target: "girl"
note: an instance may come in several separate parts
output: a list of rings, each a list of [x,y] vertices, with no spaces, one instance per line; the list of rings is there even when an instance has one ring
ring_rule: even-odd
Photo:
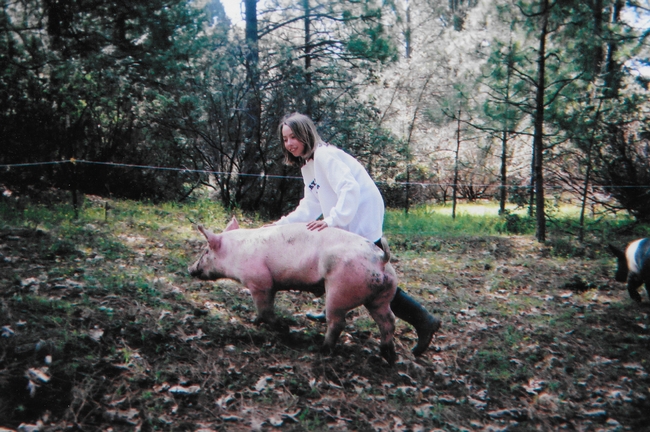
[[[378,188],[365,169],[355,158],[334,146],[324,142],[320,137],[312,120],[304,115],[296,113],[284,117],[279,126],[279,134],[282,141],[286,164],[300,166],[304,183],[304,196],[295,210],[274,223],[278,225],[299,222],[307,222],[307,229],[320,231],[328,227],[335,227],[347,230],[367,238],[381,248],[381,242],[384,214],[384,203]],[[391,303],[393,313],[413,326],[417,330],[418,342],[412,351],[414,355],[419,356],[426,350],[435,332],[439,329],[441,322],[430,314],[415,300],[398,288],[395,296]],[[323,322],[324,314],[312,315],[307,316]]]

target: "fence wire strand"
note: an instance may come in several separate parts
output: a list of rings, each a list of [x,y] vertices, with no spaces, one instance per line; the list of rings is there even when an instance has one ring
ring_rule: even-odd
[[[296,176],[287,176],[263,174],[240,173],[234,172],[225,172],[201,169],[195,169],[176,167],[153,166],[110,162],[92,161],[73,158],[59,161],[51,161],[11,164],[0,164],[0,168],[8,170],[14,168],[38,166],[68,164],[82,164],[111,166],[127,168],[166,171],[171,171],[228,176],[227,175],[267,178],[289,179],[302,180],[302,177]],[[376,181],[376,183],[394,185],[403,185],[428,187],[432,186],[445,187],[453,187],[454,183],[442,183],[408,182],[396,181],[392,182],[384,181]],[[528,185],[521,185],[509,184],[505,185],[485,184],[465,184],[457,183],[455,187],[487,187],[494,186],[499,188],[503,187],[512,188],[529,189],[534,186]],[[622,188],[650,188],[650,185],[604,185],[606,186],[598,186],[603,189]],[[560,186],[546,186],[546,188],[553,189],[564,189]]]

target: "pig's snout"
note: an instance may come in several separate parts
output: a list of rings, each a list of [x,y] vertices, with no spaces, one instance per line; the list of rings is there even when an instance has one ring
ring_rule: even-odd
[[[197,263],[195,263],[188,267],[188,271],[191,276],[194,277],[198,277],[201,272],[198,268]]]
[[[188,271],[191,276],[196,278],[203,279],[205,278],[204,272],[201,265],[201,260],[203,259],[199,259],[193,264],[188,267]]]
[[[216,280],[221,277],[220,272],[216,271],[209,258],[207,254],[203,254],[195,263],[188,267],[188,270],[191,276],[203,280]]]
[[[191,276],[202,280],[212,280],[216,278],[211,277],[202,269],[198,267],[194,266],[192,266],[188,268],[188,269]]]

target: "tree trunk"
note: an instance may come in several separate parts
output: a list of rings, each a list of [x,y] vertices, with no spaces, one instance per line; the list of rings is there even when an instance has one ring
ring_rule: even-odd
[[[604,75],[605,75],[605,98],[614,98],[618,97],[620,85],[620,66],[615,59],[618,49],[618,45],[613,38],[608,44]],[[613,7],[611,23],[615,25],[620,21],[620,13],[625,3],[623,0],[616,0]]]
[[[455,219],[456,213],[457,194],[458,186],[459,157],[460,141],[461,110],[459,109],[458,113],[457,126],[457,145],[455,153],[455,159],[454,176],[452,192],[452,219]]]
[[[500,203],[499,214],[504,215],[506,210],[507,190],[507,140],[508,142],[507,130],[504,130],[502,136],[501,168],[501,182],[500,199]]]
[[[582,242],[584,241],[584,217],[587,199],[588,194],[588,190],[592,165],[591,160],[591,151],[593,142],[590,142],[588,153],[587,169],[584,182],[581,200],[581,208],[579,222],[579,241]]]
[[[405,208],[407,215],[409,209],[410,175],[410,166],[411,158],[410,147],[412,136],[421,102],[423,95],[430,80],[433,75],[428,75],[422,88],[417,100],[413,116],[411,123],[409,127],[409,131],[406,146],[406,173],[407,177],[406,192],[406,201]]]
[[[529,197],[529,204],[528,213],[529,217],[533,218],[534,214],[535,190],[535,163],[536,165],[535,148],[533,144],[531,159],[530,174]]]
[[[510,130],[509,105],[510,97],[510,81],[513,68],[510,55],[508,58],[508,67],[506,79],[505,108],[505,117],[502,135],[501,169],[501,179],[500,202],[499,214],[504,215],[506,210],[507,190],[507,153],[508,133]],[[510,45],[510,52],[512,55],[512,45]]]
[[[541,18],[541,29],[539,50],[538,57],[538,79],[536,85],[536,99],[534,125],[534,137],[533,141],[535,164],[536,219],[537,223],[536,236],[538,242],[543,242],[546,240],[545,235],[545,203],[544,190],[543,157],[544,146],[543,139],[544,113],[545,109],[544,101],[545,91],[545,79],[546,41],[548,30],[548,23],[549,7],[548,0],[544,0]]]
[[[259,59],[257,9],[257,0],[245,0],[245,8],[246,27],[245,31],[247,48],[246,61],[249,89],[243,121],[244,128],[243,133],[243,150],[241,154],[241,164],[239,168],[239,174],[247,174],[238,176],[238,185],[235,203],[245,210],[255,209],[263,193],[263,188],[258,185],[259,178],[254,174],[260,174],[261,168],[260,126],[261,104],[259,93],[259,74],[258,65]]]
[[[311,52],[310,19],[310,9],[309,0],[303,0],[304,16],[304,34],[305,72],[305,82],[306,86],[305,93],[305,114],[310,117],[312,116],[313,108],[312,78],[310,69],[311,65]]]
[[[410,5],[409,0],[406,0],[406,28],[404,32],[405,44],[405,58],[410,60],[411,56],[411,16]]]

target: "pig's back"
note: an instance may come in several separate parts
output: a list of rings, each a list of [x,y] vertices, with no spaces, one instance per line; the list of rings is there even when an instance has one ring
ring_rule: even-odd
[[[322,266],[324,260],[332,261],[332,258],[351,260],[365,259],[371,262],[381,261],[384,253],[371,242],[363,237],[338,228],[327,228],[321,231],[309,231],[304,223],[297,223],[273,227],[267,234],[268,238],[265,242],[265,247],[272,245],[270,259],[277,263],[282,262],[285,268],[293,268],[297,271],[316,270],[316,266]],[[323,271],[321,267],[319,273]]]
[[[306,228],[306,224],[302,223],[296,223],[276,227],[278,232],[273,236],[277,238],[277,244],[296,251],[296,252],[305,251],[314,248],[321,252],[329,250],[337,250],[342,249],[357,253],[369,250],[373,250],[374,246],[371,242],[359,235],[337,228],[328,227],[321,231],[311,231]]]

